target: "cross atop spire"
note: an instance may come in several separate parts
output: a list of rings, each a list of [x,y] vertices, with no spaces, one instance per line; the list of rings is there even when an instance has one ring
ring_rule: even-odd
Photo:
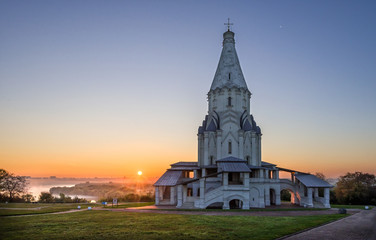
[[[229,32],[230,30],[230,26],[235,24],[231,23],[230,22],[230,18],[228,18],[228,22],[223,24],[226,25],[227,25],[228,29]]]

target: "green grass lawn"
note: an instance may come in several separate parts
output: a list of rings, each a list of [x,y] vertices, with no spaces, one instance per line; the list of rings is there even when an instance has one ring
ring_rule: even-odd
[[[218,216],[184,215],[140,213],[99,211],[82,211],[82,212],[54,215],[39,215],[19,217],[0,217],[0,239],[62,239],[66,240],[73,239],[273,239],[344,217],[346,215],[325,215],[313,216],[279,217],[235,216]]]
[[[73,209],[77,209],[78,206],[81,206],[81,210],[88,207],[99,206],[99,205],[83,203],[39,203],[35,204],[27,203],[10,203],[6,204],[4,203],[0,203],[0,212],[0,216],[25,215],[34,214],[38,214],[58,212],[71,210]],[[2,208],[8,208],[6,209],[1,209]]]
[[[370,210],[371,208],[372,210],[373,206],[367,205],[339,205],[331,204],[331,207],[334,208],[339,208],[354,209],[365,209],[365,206],[368,206]]]

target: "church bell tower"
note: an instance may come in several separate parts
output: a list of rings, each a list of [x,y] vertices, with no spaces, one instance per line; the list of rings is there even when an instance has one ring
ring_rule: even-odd
[[[261,130],[250,113],[250,103],[251,93],[248,88],[243,74],[241,68],[235,47],[234,33],[228,29],[223,35],[223,46],[217,69],[208,94],[208,113],[198,131],[198,158],[199,166],[204,168],[215,165],[217,160],[230,157],[246,160],[248,165],[257,166],[261,166]]]

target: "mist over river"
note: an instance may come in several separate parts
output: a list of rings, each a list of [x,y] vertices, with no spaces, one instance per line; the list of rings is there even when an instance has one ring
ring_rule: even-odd
[[[125,179],[118,178],[114,179],[115,178],[28,178],[29,185],[28,186],[28,191],[34,196],[37,201],[41,192],[50,192],[50,188],[55,187],[72,187],[80,183],[84,183],[88,182],[93,183],[116,182],[121,182]],[[65,195],[73,198],[75,197],[84,198],[87,200],[98,200],[98,196],[76,195]],[[58,197],[59,195],[54,194],[55,197]]]
[[[132,193],[145,194],[150,193],[154,194],[152,184],[157,180],[154,178],[146,178],[140,176],[136,178],[75,178],[59,178],[55,177],[43,178],[38,178],[32,177],[27,179],[29,184],[28,185],[28,192],[32,194],[37,201],[41,192],[50,192],[50,188],[63,187],[73,187],[79,184],[110,184],[117,184],[121,186],[127,187],[127,193]],[[96,191],[91,191],[90,195],[84,195],[76,194],[78,195],[64,194],[72,198],[76,197],[80,198],[84,198],[87,200],[94,200],[98,201],[99,197]],[[55,190],[53,196],[58,197],[60,196]],[[79,192],[81,193],[88,192],[88,191]],[[70,191],[62,191],[68,193]]]

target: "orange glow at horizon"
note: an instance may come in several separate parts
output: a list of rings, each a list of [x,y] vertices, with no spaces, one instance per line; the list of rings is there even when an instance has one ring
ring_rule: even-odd
[[[166,146],[171,146],[170,144],[155,146],[149,146],[153,151],[141,151],[142,147],[132,146],[134,151],[115,150],[116,146],[102,150],[84,151],[74,154],[73,153],[61,155],[55,154],[51,151],[41,152],[38,153],[30,151],[26,152],[9,152],[1,155],[2,159],[18,159],[18,161],[9,161],[1,163],[1,167],[18,175],[23,175],[35,177],[47,177],[51,176],[64,177],[136,177],[141,168],[145,177],[160,177],[164,172],[172,163],[180,161],[197,161],[194,142],[192,140],[190,152],[188,148],[176,148],[172,151]],[[376,170],[372,162],[372,159],[363,156],[363,165],[351,160],[352,156],[346,156],[346,152],[337,156],[328,153],[314,154],[308,151],[298,150],[294,151],[282,150],[277,147],[269,147],[275,151],[263,150],[263,161],[274,163],[278,166],[294,170],[313,173],[322,172],[327,177],[337,177],[350,172],[360,171],[369,173],[376,174]]]
[[[151,178],[161,176],[170,164],[180,161],[197,161],[197,143],[193,131],[188,128],[178,133],[165,133],[156,131],[150,136],[143,132],[144,139],[140,136],[133,138],[114,137],[110,140],[104,139],[75,139],[71,142],[66,139],[58,138],[42,139],[37,142],[32,140],[36,135],[29,136],[25,135],[17,141],[7,138],[8,141],[0,141],[0,155],[1,163],[0,167],[19,175],[38,177],[47,177],[51,176],[64,177],[136,177],[138,172],[142,168],[144,177]],[[280,167],[311,173],[322,172],[327,177],[337,177],[347,173],[358,171],[376,174],[376,169],[373,158],[376,154],[370,143],[367,145],[351,146],[351,142],[344,140],[330,142],[330,138],[325,142],[313,143],[311,138],[302,139],[290,137],[281,139],[276,137],[284,135],[272,130],[263,136],[262,149],[262,161],[273,163]],[[161,139],[156,136],[166,135]],[[313,136],[309,132],[304,135]]]

